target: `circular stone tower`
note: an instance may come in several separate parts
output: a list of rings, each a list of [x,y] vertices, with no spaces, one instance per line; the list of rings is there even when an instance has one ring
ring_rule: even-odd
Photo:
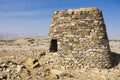
[[[49,48],[49,52],[57,52],[63,54],[71,54],[79,61],[80,67],[98,68],[110,68],[111,66],[111,56],[108,39],[106,31],[106,28],[104,22],[103,16],[101,10],[100,10],[97,8],[82,8],[80,9],[71,9],[59,11],[54,12],[54,13],[51,24],[49,36],[50,44]]]

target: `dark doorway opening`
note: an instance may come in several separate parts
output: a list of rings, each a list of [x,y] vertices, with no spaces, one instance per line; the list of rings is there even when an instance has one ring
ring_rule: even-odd
[[[52,39],[50,45],[50,52],[57,52],[57,39]]]

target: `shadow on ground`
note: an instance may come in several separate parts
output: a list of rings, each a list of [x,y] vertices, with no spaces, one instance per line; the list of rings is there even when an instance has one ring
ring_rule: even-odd
[[[112,63],[113,67],[117,66],[120,62],[120,54],[118,53],[113,52],[111,53],[112,55]]]

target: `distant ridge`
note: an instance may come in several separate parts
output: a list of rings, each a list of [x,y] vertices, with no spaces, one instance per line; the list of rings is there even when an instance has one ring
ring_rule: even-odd
[[[109,38],[109,40],[120,40],[120,37],[111,36],[107,38]]]
[[[27,38],[40,39],[44,39],[48,37],[48,34],[42,34],[28,33],[0,33],[0,40],[7,40],[14,39]],[[110,37],[108,35],[109,40],[120,40],[120,37],[112,37],[114,36]]]
[[[9,40],[14,39],[27,38],[39,39],[43,39],[48,37],[48,35],[46,34],[37,34],[27,33],[29,34],[23,33],[0,33],[0,40]]]

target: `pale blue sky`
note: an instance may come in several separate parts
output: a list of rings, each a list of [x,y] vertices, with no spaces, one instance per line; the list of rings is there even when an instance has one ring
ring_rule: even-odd
[[[78,8],[91,7],[96,7],[101,9],[103,13],[104,18],[106,25],[108,33],[108,36],[115,36],[119,37],[120,33],[120,0],[0,0],[0,32],[11,33],[35,33],[44,34],[48,34],[49,29],[50,27],[50,23],[52,16],[53,12],[57,10],[72,9]]]

